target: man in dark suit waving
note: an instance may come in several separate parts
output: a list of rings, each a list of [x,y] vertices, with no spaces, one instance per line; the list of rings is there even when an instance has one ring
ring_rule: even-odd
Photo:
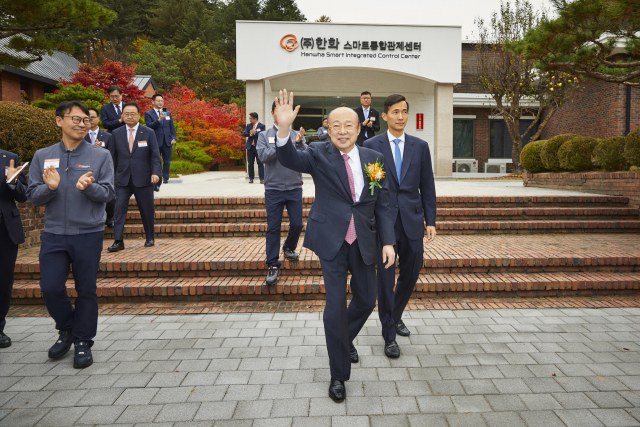
[[[315,186],[315,200],[310,212],[303,246],[316,253],[320,259],[325,283],[326,303],[323,320],[330,363],[331,379],[329,395],[335,402],[342,402],[346,396],[344,382],[350,379],[351,364],[358,361],[357,351],[352,343],[375,307],[375,266],[381,241],[383,258],[388,260],[388,268],[396,257],[393,248],[394,239],[389,207],[389,196],[385,177],[372,181],[365,172],[365,168],[376,163],[385,164],[381,154],[369,149],[356,147],[359,125],[357,115],[350,108],[338,108],[329,114],[329,135],[332,141],[312,143],[305,151],[296,150],[289,131],[300,107],[293,108],[293,93],[288,100],[286,89],[276,101],[278,129],[276,148],[278,161],[284,166],[298,172],[312,174]],[[352,272],[351,284],[352,300],[347,308],[346,301],[347,275]]]
[[[24,202],[28,199],[26,193],[27,183],[23,174],[19,175],[17,179],[8,184],[7,180],[11,178],[17,173],[20,162],[17,155],[8,151],[0,150],[0,171],[2,171],[0,182],[0,248],[2,248],[2,256],[0,256],[0,348],[5,348],[11,346],[11,339],[3,333],[6,322],[5,318],[9,310],[13,287],[15,263],[17,258],[18,246],[25,241],[20,214],[15,202]]]
[[[162,159],[162,178],[164,183],[168,183],[169,179],[170,165],[173,145],[176,143],[177,137],[173,119],[171,113],[164,109],[164,100],[161,94],[153,94],[152,100],[154,109],[145,112],[145,125],[155,131],[156,139]],[[154,189],[158,192],[161,182],[158,182]]]
[[[367,91],[363,91],[360,99],[361,103],[361,107],[359,107],[354,110],[358,114],[360,126],[360,130],[357,141],[358,145],[362,146],[365,140],[373,137],[380,129],[380,116],[379,112],[371,107],[372,97],[371,93]]]
[[[264,183],[265,176],[264,173],[264,166],[257,152],[257,144],[258,138],[261,132],[264,133],[266,129],[266,126],[258,121],[258,114],[254,112],[250,113],[249,124],[247,124],[243,136],[246,137],[246,146],[245,144],[249,178],[249,183],[253,183],[254,177],[254,162],[257,162],[259,174],[260,183]]]
[[[436,195],[430,153],[427,142],[404,133],[408,117],[409,105],[403,95],[390,95],[384,102],[384,111],[382,118],[388,123],[389,129],[386,133],[365,141],[364,145],[383,154],[390,172],[389,184],[391,213],[395,234],[395,250],[398,255],[400,270],[396,285],[395,267],[387,269],[381,268],[384,262],[382,253],[378,260],[378,294],[379,316],[382,326],[382,334],[385,341],[385,354],[392,359],[400,356],[400,350],[396,342],[396,333],[402,336],[409,336],[410,332],[402,322],[402,314],[414,290],[423,262],[424,220],[427,226],[427,242],[432,242],[436,235]]]
[[[115,130],[107,144],[113,160],[115,175],[116,207],[115,211],[114,244],[108,248],[108,252],[116,252],[124,249],[123,235],[130,197],[134,195],[140,212],[146,236],[145,248],[154,246],[154,205],[153,186],[159,182],[161,172],[159,152],[154,131],[149,128],[139,124],[140,114],[140,107],[134,103],[128,103],[123,106],[123,115],[126,126]]]

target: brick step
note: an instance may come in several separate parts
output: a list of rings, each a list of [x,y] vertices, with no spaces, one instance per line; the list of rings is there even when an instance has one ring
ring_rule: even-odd
[[[459,274],[476,273],[519,273],[640,272],[640,239],[635,234],[601,234],[596,237],[588,234],[536,234],[530,235],[448,235],[440,236],[432,243],[424,243],[425,250],[422,272]],[[253,276],[262,277],[266,274],[265,251],[265,241],[263,237],[241,237],[237,238],[207,239],[190,238],[170,239],[157,239],[155,247],[143,248],[144,239],[125,240],[125,251],[110,253],[105,250],[112,242],[105,239],[98,277],[160,278],[232,276]],[[321,275],[320,261],[314,253],[305,248],[298,247],[299,262],[283,262],[282,275],[295,276]],[[39,279],[38,246],[20,250],[15,270],[16,279]]]
[[[511,220],[495,221],[442,221],[436,223],[436,227],[440,234],[530,234],[551,232],[556,233],[640,233],[640,220],[595,220],[589,221],[567,220],[542,220],[520,221]],[[160,224],[156,223],[154,227],[156,236],[162,238],[178,238],[197,237],[201,238],[224,237],[246,237],[265,236],[268,225],[264,222],[255,222],[253,223],[190,223]],[[134,238],[145,235],[142,224],[126,224],[124,230],[125,238]],[[281,227],[281,234],[286,234],[290,228],[288,222],[284,222]],[[106,229],[104,238],[113,238],[113,233],[112,229]]]
[[[592,207],[562,208],[545,207],[541,208],[448,208],[437,209],[436,221],[468,221],[511,220],[515,221],[547,219],[580,220],[638,220],[640,216],[640,209],[634,208],[608,208]],[[155,218],[156,224],[172,224],[205,223],[210,224],[217,223],[221,224],[230,223],[266,223],[267,215],[266,209],[210,210],[187,210],[155,211]],[[138,210],[127,212],[127,224],[141,224],[141,214]],[[303,217],[307,219],[310,209],[303,209]],[[283,218],[288,218],[288,214],[285,209]]]
[[[133,278],[102,278],[98,280],[97,291],[100,302],[107,303],[130,301],[160,301],[164,300],[211,301],[300,299],[305,300],[323,298],[325,293],[324,280],[321,275],[281,276],[276,286],[269,287],[264,284],[264,277]],[[414,297],[473,297],[507,296],[530,297],[549,296],[638,294],[640,287],[640,272],[630,273],[514,273],[478,274],[421,274],[414,292]],[[12,295],[13,302],[26,304],[43,303],[38,280],[20,280],[15,282]],[[77,297],[73,281],[68,281],[67,292],[70,297]]]
[[[613,196],[521,196],[499,197],[487,196],[483,197],[463,196],[445,196],[437,198],[438,208],[503,208],[526,207],[627,207],[629,201],[627,197]],[[233,198],[213,197],[185,198],[169,197],[159,197],[154,199],[156,210],[221,210],[244,209],[264,209],[264,197]],[[310,209],[315,197],[303,197],[303,206]],[[131,209],[136,209],[137,205],[132,197],[130,204]]]

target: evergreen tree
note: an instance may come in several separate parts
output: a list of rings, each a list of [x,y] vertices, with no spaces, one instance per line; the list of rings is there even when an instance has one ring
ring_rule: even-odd
[[[266,0],[262,9],[261,20],[272,21],[306,21],[305,17],[301,12],[296,4],[295,0]]]

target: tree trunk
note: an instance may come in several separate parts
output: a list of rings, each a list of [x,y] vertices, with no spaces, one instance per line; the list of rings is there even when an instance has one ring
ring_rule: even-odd
[[[513,142],[512,155],[513,173],[520,175],[522,172],[522,167],[520,161],[520,155],[522,147],[522,138],[519,132],[519,117],[514,117],[510,118],[503,116],[505,124]]]

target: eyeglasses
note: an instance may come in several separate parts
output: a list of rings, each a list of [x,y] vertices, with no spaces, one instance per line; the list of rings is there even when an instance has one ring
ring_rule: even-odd
[[[140,113],[123,113],[122,115],[126,117],[134,117]]]
[[[72,116],[66,115],[63,117],[71,117],[73,123],[76,124],[80,124],[82,121],[85,125],[89,125],[91,121],[92,120],[88,117]]]
[[[360,98],[363,100],[371,100],[371,97],[367,96],[364,96]]]

